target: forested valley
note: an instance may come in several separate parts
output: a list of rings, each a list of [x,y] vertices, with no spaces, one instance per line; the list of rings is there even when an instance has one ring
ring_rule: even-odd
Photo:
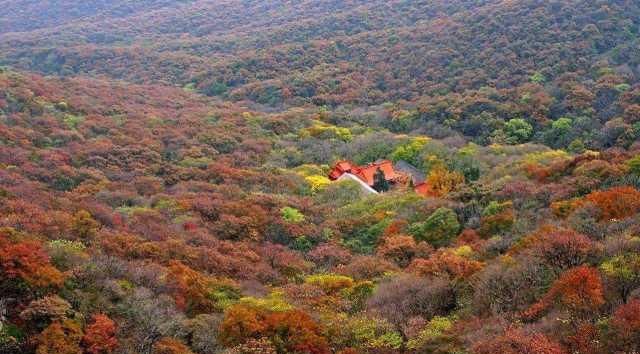
[[[0,0],[0,354],[424,354],[628,354],[640,352],[640,3],[633,0],[59,0]]]

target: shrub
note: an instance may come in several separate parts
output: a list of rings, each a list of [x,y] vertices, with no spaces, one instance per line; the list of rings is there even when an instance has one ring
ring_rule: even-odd
[[[440,247],[448,245],[451,241],[458,233],[460,229],[460,225],[455,212],[448,208],[440,207],[423,222],[414,223],[409,228],[409,233],[418,241],[425,241],[434,246],[435,247]]]
[[[286,221],[290,223],[294,223],[295,224],[300,223],[305,220],[305,216],[298,210],[294,208],[290,207],[285,207],[281,209],[282,218]]]
[[[518,144],[523,143],[529,140],[533,132],[533,127],[528,122],[523,119],[519,118],[509,120],[504,127],[504,131],[506,135],[506,139],[507,143],[512,144]]]
[[[305,284],[309,284],[320,288],[327,293],[335,293],[340,290],[352,287],[354,283],[353,279],[347,276],[331,274],[320,274],[308,276],[305,280]]]

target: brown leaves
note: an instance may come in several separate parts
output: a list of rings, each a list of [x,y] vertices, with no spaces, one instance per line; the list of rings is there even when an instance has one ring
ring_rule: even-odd
[[[578,233],[570,229],[557,228],[549,225],[545,225],[531,235],[520,242],[518,248],[526,247],[522,252],[535,258],[543,261],[543,263],[551,267],[556,271],[560,272],[569,268],[581,265],[596,251],[596,244],[586,236]]]

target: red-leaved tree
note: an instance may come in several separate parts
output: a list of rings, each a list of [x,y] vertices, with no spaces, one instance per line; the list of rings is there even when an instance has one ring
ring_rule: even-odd
[[[118,346],[118,341],[116,338],[116,323],[104,314],[95,314],[92,319],[92,323],[87,326],[82,342],[86,352],[90,354],[108,354],[113,352]]]
[[[605,302],[603,294],[603,286],[600,275],[597,269],[586,266],[580,266],[571,269],[563,273],[553,284],[551,288],[540,301],[529,308],[523,315],[527,318],[536,318],[549,308],[556,306],[576,316],[591,314],[599,309]]]

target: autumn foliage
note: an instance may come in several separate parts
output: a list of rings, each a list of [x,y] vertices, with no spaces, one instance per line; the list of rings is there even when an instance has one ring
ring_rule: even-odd
[[[0,14],[0,353],[49,354],[329,354],[459,354],[613,354],[640,352],[640,72],[640,1],[601,1],[339,0],[183,1],[158,0],[38,1],[4,0]],[[344,159],[362,167],[383,160],[401,174],[387,181],[377,173],[378,195],[354,179],[330,180],[331,166]]]
[[[10,241],[6,235],[0,235],[0,271],[6,279],[19,279],[31,286],[38,287],[48,287],[52,286],[56,287],[62,285],[64,278],[63,274],[50,264],[48,256],[43,249],[40,243],[36,241],[23,241],[15,243]]]
[[[640,209],[640,191],[632,187],[617,187],[602,191],[596,191],[591,193],[585,197],[585,201],[592,203],[598,207],[601,211],[600,218],[602,220],[620,219],[628,217],[637,213]]]
[[[86,327],[84,336],[82,342],[86,352],[90,354],[110,354],[117,348],[118,344],[116,336],[116,330],[117,330],[115,322],[105,315],[103,314],[97,314],[92,317],[92,322]]]
[[[640,349],[640,300],[634,300],[630,302],[622,305],[617,308],[614,313],[611,321],[611,325],[615,332],[615,336],[612,340],[614,344],[614,347],[624,351],[632,352]]]
[[[587,261],[589,256],[595,252],[595,247],[593,242],[586,236],[578,233],[572,230],[562,229],[558,229],[552,226],[545,225],[524,240],[520,246],[526,245],[527,252],[532,256],[540,259],[556,271],[561,271],[573,267],[581,265]]]
[[[80,346],[80,342],[82,338],[82,332],[79,324],[74,322],[71,320],[65,320],[61,322],[57,321],[48,326],[39,336],[38,341],[38,345],[36,350],[36,354],[82,354],[82,350]]]
[[[193,354],[193,352],[183,343],[179,340],[171,338],[165,338],[160,339],[154,344],[152,352],[154,354]]]
[[[555,306],[567,310],[571,313],[580,316],[590,314],[599,310],[600,307],[605,304],[603,292],[603,287],[600,275],[597,269],[585,266],[579,266],[566,271],[553,283],[551,288],[538,303],[534,304],[530,309],[525,312],[525,317],[534,317],[538,315],[547,308]]]
[[[496,353],[513,354],[566,354],[560,344],[539,333],[528,334],[519,329],[512,329],[503,334],[479,344],[473,348],[473,354],[492,354]]]
[[[271,311],[240,305],[236,305],[229,309],[225,315],[225,320],[221,323],[220,337],[223,342],[229,345],[241,344],[249,338],[259,338],[264,337],[281,346],[280,350],[285,350],[292,353],[307,353],[318,354],[329,353],[326,341],[320,334],[320,328],[306,313],[297,310],[285,311]]]
[[[415,259],[409,266],[407,271],[424,276],[439,276],[448,277],[452,279],[463,279],[468,278],[483,268],[483,264],[481,262],[458,255],[450,251],[441,251],[435,253],[426,259]]]

